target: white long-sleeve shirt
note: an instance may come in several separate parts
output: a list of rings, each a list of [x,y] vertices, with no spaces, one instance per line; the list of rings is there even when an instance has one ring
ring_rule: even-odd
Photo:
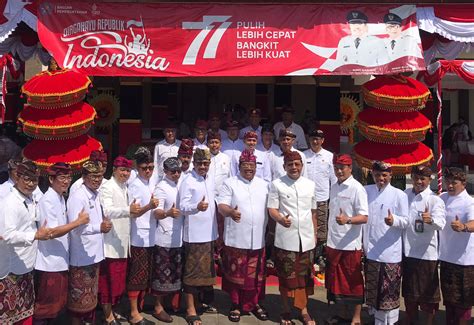
[[[402,235],[403,231],[408,225],[408,200],[405,193],[389,184],[381,190],[374,184],[365,187],[368,197],[369,211],[368,222],[363,227],[364,230],[363,235],[364,248],[367,258],[374,261],[386,263],[397,263],[401,262],[402,256]],[[393,216],[394,221],[392,226],[386,225],[385,219],[388,215],[389,208]]]
[[[12,190],[15,184],[11,178],[10,178],[5,182],[1,184],[0,185],[0,198],[5,198]],[[43,195],[43,194],[39,188],[38,185],[33,192],[32,196],[34,200],[37,204]]]
[[[184,217],[182,215],[176,218],[168,217],[157,221],[155,245],[162,247],[173,248],[181,247],[183,242],[183,235]],[[166,176],[165,176],[155,189],[155,197],[159,199],[158,209],[165,211],[165,212],[171,209],[174,204],[177,209],[178,205],[177,199],[178,193],[178,185]]]
[[[302,176],[294,180],[285,175],[275,180],[271,183],[268,197],[267,207],[270,208],[278,209],[282,216],[290,215],[291,225],[288,229],[277,223],[276,225],[274,246],[289,251],[300,252],[300,240],[303,252],[313,249],[315,245],[314,227],[312,217],[312,210],[316,209],[317,205],[314,194],[315,188],[314,182]]]
[[[3,235],[5,243],[11,247],[11,253],[8,273],[11,273],[19,275],[27,273],[33,270],[37,252],[37,242],[34,238],[37,230],[36,205],[32,197],[26,197],[14,187],[12,190],[2,202],[3,204],[4,230]]]
[[[38,251],[35,264],[35,269],[43,271],[52,272],[66,271],[69,267],[69,234],[64,235],[56,238],[38,242]],[[66,205],[64,197],[58,193],[51,187],[50,187],[38,203],[38,214],[39,224],[41,225],[47,222],[47,228],[53,228],[67,224]]]
[[[315,152],[311,149],[304,151],[306,159],[306,165],[305,165],[307,177],[316,183],[316,198],[318,202],[324,202],[328,200],[331,186],[332,184],[338,181],[334,173],[333,158],[333,153],[327,150],[322,148],[319,152]]]
[[[231,165],[230,158],[220,151],[217,155],[211,155],[211,162],[208,173],[208,176],[214,179],[215,187],[215,195],[217,195],[221,186],[225,180],[231,177]]]
[[[155,244],[155,238],[156,220],[153,214],[153,210],[149,210],[137,218],[131,218],[131,228],[130,237],[131,245],[138,247],[153,247]],[[143,179],[138,175],[133,182],[129,185],[128,189],[129,203],[132,203],[134,200],[142,206],[149,204],[154,188],[148,180]]]
[[[224,223],[224,242],[226,246],[244,249],[249,249],[254,250],[263,248],[265,244],[265,233],[267,222],[267,216],[266,205],[269,183],[258,177],[254,177],[250,182],[239,175],[225,180],[216,199],[218,204],[225,204],[233,208],[237,207],[241,214],[240,222],[233,221],[231,217],[226,217]]]
[[[106,258],[124,258],[128,257],[130,241],[130,209],[128,197],[128,190],[126,184],[119,184],[114,176],[112,178],[99,188],[100,195],[100,199],[104,212],[104,216],[109,218],[113,225],[112,230],[104,234],[104,252]]]
[[[362,225],[350,224],[340,225],[336,222],[336,218],[340,213],[341,209],[349,218],[358,215],[368,215],[368,205],[367,194],[363,186],[351,176],[340,184],[336,182],[331,189],[329,208],[328,231],[327,246],[334,249],[343,250],[360,250],[362,247]]]
[[[225,154],[230,158],[231,164],[231,175],[235,177],[235,171],[238,170],[238,166],[239,165],[235,166],[235,162],[238,161],[242,151],[243,151],[245,146],[242,140],[241,139],[237,139],[234,141],[229,138],[226,139],[222,141],[221,152]]]
[[[420,193],[416,194],[412,188],[405,190],[408,198],[409,206],[409,223],[403,234],[404,252],[405,256],[425,260],[438,261],[438,231],[443,229],[446,224],[446,214],[444,202],[428,187]],[[424,212],[427,207],[432,219],[432,224],[423,223],[423,232],[415,232],[415,220],[422,220],[420,213]]]
[[[180,184],[178,192],[178,207],[185,216],[184,225],[184,232],[183,241],[190,243],[201,243],[213,241],[218,238],[215,204],[215,199],[214,180],[208,176],[205,178],[198,175],[194,169],[191,173],[185,176]],[[207,210],[201,212],[197,208],[198,204],[204,196],[208,206]]]
[[[461,223],[466,223],[469,221],[474,220],[474,200],[465,190],[456,196],[451,196],[447,193],[441,193],[441,199],[445,202],[446,210],[446,225],[442,231],[440,231],[440,249],[439,260],[459,265],[472,266],[474,265],[474,233],[462,232],[456,232],[451,228],[451,224],[457,216]]]
[[[70,258],[70,265],[75,266],[86,266],[98,263],[104,259],[104,244],[103,235],[100,230],[103,219],[102,210],[98,192],[94,192],[89,189],[83,184],[70,195],[67,202],[67,209],[68,223],[77,219],[80,212],[84,209],[84,212],[88,213],[90,220],[88,224],[80,226],[71,231],[70,236],[69,248]]]
[[[296,135],[296,137],[294,145],[295,148],[300,150],[307,149],[308,147],[305,136],[303,128],[299,125],[293,122],[291,123],[289,127],[285,127],[282,121],[280,121],[275,124],[273,128],[275,136],[278,140],[280,130],[282,129],[286,129],[291,131],[292,133]]]

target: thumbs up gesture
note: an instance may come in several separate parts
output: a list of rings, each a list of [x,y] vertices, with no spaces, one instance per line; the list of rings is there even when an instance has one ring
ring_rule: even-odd
[[[149,204],[150,209],[154,209],[158,207],[159,203],[159,199],[153,197],[155,196],[152,194],[150,199]]]
[[[100,228],[102,233],[108,233],[112,228],[112,223],[109,218],[105,217],[104,218],[101,224]]]
[[[141,210],[140,204],[136,203],[136,199],[134,199],[130,205],[130,214],[131,216],[135,216],[139,214]]]
[[[166,215],[171,217],[176,218],[180,216],[181,214],[180,210],[176,208],[176,204],[174,202],[172,206],[166,213]]]
[[[46,227],[47,225],[47,220],[45,220],[45,221],[41,227],[36,231],[34,239],[39,240],[47,240],[52,238],[52,234],[50,229]]]
[[[458,232],[462,232],[467,226],[460,221],[457,215],[455,216],[455,220],[451,222],[451,227],[453,230],[454,231]]]
[[[79,225],[84,225],[89,223],[90,219],[89,215],[85,210],[83,207],[82,209],[78,215],[77,221]]]
[[[425,211],[421,213],[421,215],[423,222],[428,224],[432,224],[433,221],[429,212],[428,206],[426,206],[425,209]]]
[[[289,228],[291,225],[290,215],[288,214],[284,216],[285,217],[280,218],[278,222],[284,227],[287,228]]]
[[[393,215],[392,214],[390,210],[391,209],[388,209],[388,213],[384,220],[385,220],[385,222],[388,226],[392,226],[394,221]]]
[[[340,225],[344,225],[348,223],[349,218],[345,212],[344,213],[341,207],[340,210],[338,217],[337,215],[336,218],[336,222]]]
[[[241,217],[241,213],[238,209],[238,208],[237,204],[234,209],[233,208],[230,214],[230,215],[233,221],[237,222],[238,224],[240,221]]]
[[[202,211],[206,211],[209,205],[205,200],[205,196],[203,196],[202,200],[198,203],[197,208],[198,210],[202,212]]]

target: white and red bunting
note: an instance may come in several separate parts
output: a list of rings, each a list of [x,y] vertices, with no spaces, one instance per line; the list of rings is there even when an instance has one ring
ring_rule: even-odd
[[[132,5],[125,3],[48,0],[38,4],[38,32],[41,43],[56,59],[62,67],[78,70],[88,75],[105,76],[254,76],[311,75],[339,74],[344,75],[386,74],[425,69],[416,17],[416,7],[411,5],[387,5],[373,6],[367,5],[281,4],[136,3]],[[401,19],[400,28],[390,37],[383,17],[388,14],[394,14]],[[354,30],[346,19],[354,11],[358,11],[367,17],[367,23],[359,26],[361,30]]]

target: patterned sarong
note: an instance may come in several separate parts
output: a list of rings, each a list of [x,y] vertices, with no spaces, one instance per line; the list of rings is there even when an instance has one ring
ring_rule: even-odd
[[[328,263],[327,263],[325,275],[325,286],[327,290],[327,297],[328,301],[333,302],[351,304],[362,304],[364,297],[364,289],[361,258],[362,256],[362,251],[360,250],[347,251],[334,249],[326,246],[326,255]]]
[[[22,275],[11,274],[0,280],[0,324],[12,324],[19,322],[32,316],[34,311],[34,304],[35,298],[33,276],[33,271]]]
[[[441,261],[440,273],[441,281],[441,288],[443,296],[443,302],[445,305],[449,305],[460,308],[471,308],[474,304],[474,266],[465,266]]]
[[[206,286],[213,286],[216,281],[216,274],[213,255],[214,251],[214,246],[213,242],[208,242],[206,243],[184,243],[185,254],[185,258],[183,280],[184,285],[193,287]]]
[[[419,304],[427,304],[440,303],[439,275],[438,277],[438,261],[423,260],[415,258],[404,257],[403,262],[402,296],[409,302],[415,302]]]
[[[275,247],[275,266],[279,280],[279,286],[287,289],[308,288],[312,294],[314,289],[314,285],[312,272],[312,268],[314,256],[314,251],[312,250],[304,252],[298,252],[288,251]]]
[[[182,287],[183,265],[183,247],[173,248],[168,248],[156,246],[154,248],[154,259],[152,279],[152,292],[156,295],[163,295],[172,292],[180,291]]]
[[[146,290],[150,287],[152,271],[153,261],[153,257],[154,247],[139,247],[131,246],[130,251],[130,257],[128,261],[128,265],[127,272],[128,270],[127,281],[127,291],[142,291]]]
[[[385,310],[385,311],[399,308],[400,304],[401,269],[401,263],[382,263],[370,260],[367,260],[365,265],[366,267],[365,271],[366,279],[366,304],[378,310]]]
[[[88,313],[96,308],[97,304],[99,269],[99,263],[90,265],[77,267],[75,266],[70,266],[69,273],[69,292],[67,306],[68,310],[75,313]]]
[[[56,272],[47,272],[36,270],[35,273],[35,289],[36,297],[34,315],[34,319],[52,319],[57,317],[57,316],[66,305],[68,293],[68,271]]]
[[[264,295],[265,287],[265,249],[256,250],[240,249],[232,247],[224,246],[222,257],[223,257],[223,266],[224,272],[222,284],[222,289],[229,294],[233,304],[242,306],[242,311],[247,312],[253,310],[256,304],[258,304],[259,297]]]

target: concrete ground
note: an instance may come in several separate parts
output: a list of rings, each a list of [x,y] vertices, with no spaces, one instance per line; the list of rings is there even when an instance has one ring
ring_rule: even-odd
[[[279,297],[278,287],[274,286],[267,286],[266,298],[264,304],[270,315],[270,320],[264,322],[257,319],[252,315],[246,315],[241,317],[240,325],[253,325],[260,324],[264,325],[279,324],[279,316],[281,303]],[[226,293],[220,290],[219,286],[216,286],[215,299],[215,305],[220,313],[216,314],[205,314],[201,316],[203,325],[221,325],[236,324],[229,321],[227,317],[230,304],[230,300]],[[315,287],[315,294],[310,297],[308,308],[312,316],[317,320],[318,324],[324,324],[334,307],[327,304],[326,295],[326,290],[321,287]],[[153,302],[152,298],[146,301],[145,310],[142,314],[145,318],[155,322],[157,324],[167,324],[158,321],[151,316],[153,309]],[[179,315],[172,315],[173,319],[173,324],[180,325],[185,325],[187,324],[184,318],[184,313]],[[435,324],[445,324],[444,318],[445,316],[444,310],[440,310],[437,314],[435,320]],[[372,324],[372,321],[364,306],[363,313],[363,324]],[[128,313],[128,304],[124,298],[120,311],[125,317]],[[64,315],[53,324],[69,324],[68,316]],[[102,313],[98,311],[96,324],[101,324]],[[296,318],[298,313],[294,312],[294,324],[302,324]],[[401,320],[404,316],[403,298],[400,316]],[[422,317],[417,324],[424,324]],[[445,309],[441,305],[440,309]],[[121,324],[127,324],[126,321]]]

